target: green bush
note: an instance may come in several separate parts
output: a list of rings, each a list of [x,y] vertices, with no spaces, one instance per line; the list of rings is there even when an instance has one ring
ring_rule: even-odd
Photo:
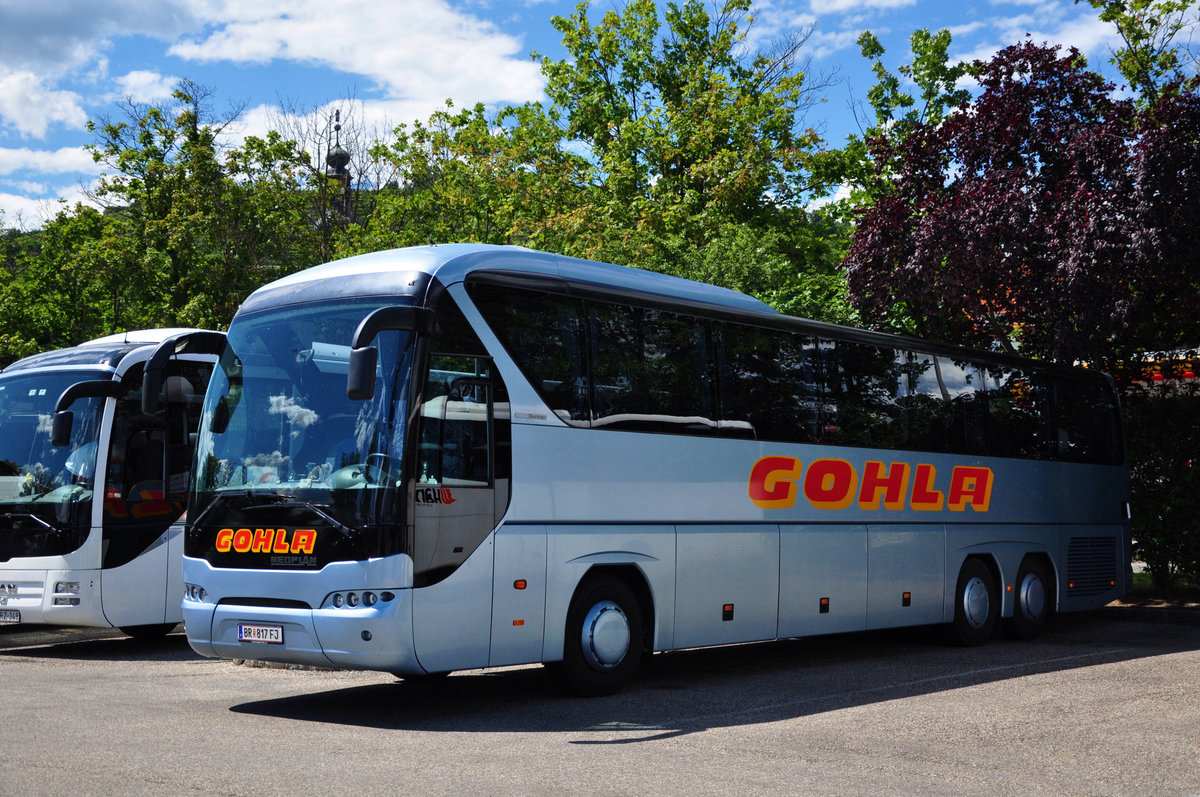
[[[1200,410],[1200,384],[1193,378],[1137,382],[1124,391],[1123,405],[1130,460],[1133,498],[1133,556],[1144,563],[1156,589],[1162,592],[1170,591],[1184,582],[1197,583],[1200,579]]]

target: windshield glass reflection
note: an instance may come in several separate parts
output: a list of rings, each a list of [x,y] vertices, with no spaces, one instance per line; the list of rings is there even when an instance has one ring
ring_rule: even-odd
[[[369,401],[350,401],[345,394],[351,339],[355,328],[379,302],[356,301],[293,306],[239,318],[229,331],[227,347],[208,391],[199,445],[197,490],[193,510],[200,519],[213,500],[226,495],[285,497],[320,507],[346,528],[383,521],[391,506],[381,501],[380,492],[392,493],[400,481],[404,428],[403,388],[413,354],[409,333],[382,331],[375,341],[380,353],[375,396]]]
[[[67,553],[77,547],[86,538],[96,465],[100,399],[79,399],[71,407],[75,417],[68,446],[51,445],[51,427],[55,403],[64,390],[74,383],[96,378],[95,373],[77,372],[30,373],[0,378],[0,558]]]

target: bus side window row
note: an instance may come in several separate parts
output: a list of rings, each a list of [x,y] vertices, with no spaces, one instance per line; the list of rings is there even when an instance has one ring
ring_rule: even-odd
[[[553,412],[572,424],[599,428],[745,437],[784,442],[804,442],[950,453],[1110,463],[1122,458],[1115,399],[1102,381],[1029,373],[997,363],[960,362],[944,356],[682,314],[660,309],[594,300],[474,281],[467,289],[483,316]]]

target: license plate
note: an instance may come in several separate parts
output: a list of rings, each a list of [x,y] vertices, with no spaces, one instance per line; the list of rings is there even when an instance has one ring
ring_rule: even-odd
[[[0,624],[15,624],[21,622],[20,610],[0,610]]]
[[[283,626],[273,625],[244,624],[238,624],[238,638],[240,642],[271,644],[284,644]]]

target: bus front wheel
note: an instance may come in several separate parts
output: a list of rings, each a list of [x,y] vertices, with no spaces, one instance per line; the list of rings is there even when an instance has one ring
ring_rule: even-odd
[[[596,696],[614,693],[626,685],[639,667],[642,656],[643,624],[641,607],[633,591],[624,581],[612,576],[600,575],[589,579],[577,590],[568,610],[563,661],[561,667],[567,686],[575,693],[584,696]]]
[[[999,606],[994,578],[990,569],[980,559],[967,559],[960,570],[955,593],[955,609],[952,627],[954,640],[964,646],[975,646],[983,644],[991,638],[999,612]]]

